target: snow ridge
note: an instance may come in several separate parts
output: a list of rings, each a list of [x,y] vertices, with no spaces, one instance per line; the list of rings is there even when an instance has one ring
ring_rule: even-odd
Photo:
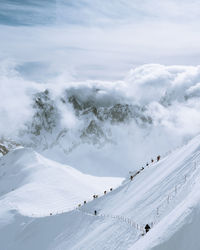
[[[113,180],[119,187],[104,195],[102,190],[108,190],[111,186],[111,179],[100,178],[96,194],[103,193],[100,197],[84,204],[77,209],[77,205],[87,199],[91,193],[91,187],[94,191],[94,185],[90,186],[89,191],[75,201],[74,210],[68,210],[66,205],[70,198],[65,190],[63,197],[60,195],[61,187],[65,189],[67,175],[62,178],[65,172],[73,176],[80,181],[79,176],[81,176],[81,184],[84,177],[88,183],[95,177],[86,176],[71,168],[51,161],[28,149],[19,149],[9,153],[1,159],[0,173],[4,175],[4,180],[9,177],[11,184],[13,171],[18,168],[19,173],[23,173],[18,186],[13,192],[5,191],[1,199],[0,220],[5,219],[0,228],[0,240],[4,249],[12,250],[17,249],[33,249],[33,241],[38,242],[35,247],[42,248],[39,243],[43,242],[42,249],[88,249],[99,250],[103,249],[158,250],[172,249],[181,250],[198,250],[200,246],[196,232],[197,226],[196,222],[200,217],[200,197],[199,193],[200,167],[200,135],[189,142],[189,143],[156,162],[146,167],[130,181],[129,177],[119,186],[121,180]],[[31,203],[26,194],[29,190],[27,185],[38,179],[37,170],[40,175],[44,173],[45,177],[42,182],[46,181],[49,190],[52,180],[49,176],[59,179],[59,184],[53,184],[55,190],[53,194],[45,193],[49,202],[45,200],[38,202],[38,195],[42,194],[44,187],[37,182],[38,189],[31,193]],[[17,241],[13,238],[8,240],[5,236],[7,229],[13,235],[18,235]],[[151,226],[150,231],[142,237],[146,223]],[[34,212],[39,215],[45,214],[45,217],[31,217]],[[84,193],[83,186],[79,186],[79,192]],[[24,234],[31,233],[31,237],[24,238]],[[176,235],[182,238],[183,242],[175,239]],[[184,236],[184,232],[188,232],[189,240]],[[37,209],[33,212],[34,202]],[[189,241],[196,243],[189,246]],[[78,193],[76,189],[69,192]],[[98,215],[93,215],[96,209]],[[191,235],[188,230],[194,230]],[[56,202],[52,201],[56,196]],[[10,207],[10,201],[14,206]],[[20,225],[24,225],[22,231]],[[64,213],[55,214],[64,211]]]

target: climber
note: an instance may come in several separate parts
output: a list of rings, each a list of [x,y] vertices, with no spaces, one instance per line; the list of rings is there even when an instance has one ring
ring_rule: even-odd
[[[152,164],[154,161],[152,158],[151,160]]]
[[[149,163],[146,163],[146,166],[149,166]]]
[[[104,191],[104,196],[106,193],[106,191]]]
[[[97,215],[97,211],[95,209],[94,214],[95,215]]]
[[[157,156],[157,161],[161,160],[160,159],[160,155]]]
[[[110,188],[110,191],[114,190],[112,189],[114,188]]]
[[[149,225],[147,224],[146,223],[145,229],[146,233],[151,229]]]
[[[86,201],[84,201],[84,204],[86,204]]]
[[[133,180],[133,176],[131,174],[130,178],[131,182]]]

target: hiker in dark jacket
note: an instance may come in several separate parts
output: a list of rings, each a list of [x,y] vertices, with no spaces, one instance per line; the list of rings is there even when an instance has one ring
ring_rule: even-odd
[[[97,215],[97,211],[95,209],[94,214],[95,215]]]
[[[160,159],[160,155],[157,156],[157,161],[161,160]]]
[[[149,163],[146,163],[146,166],[149,166]]]
[[[133,176],[131,174],[130,178],[131,182],[133,180]]]
[[[146,233],[151,229],[149,225],[147,224],[146,223],[145,229]]]
[[[152,164],[154,161],[152,158],[151,160]]]

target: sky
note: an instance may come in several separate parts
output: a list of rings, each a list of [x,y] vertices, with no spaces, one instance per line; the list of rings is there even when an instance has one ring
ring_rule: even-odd
[[[15,62],[17,70],[27,78],[45,82],[56,76],[60,76],[65,79],[89,79],[118,80],[123,78],[131,68],[144,64],[155,63],[170,65],[178,64],[185,65],[198,65],[200,52],[199,18],[200,2],[195,0],[167,0],[163,1],[153,0],[109,0],[75,0],[42,0],[1,0],[0,11],[0,44],[1,48],[0,59]]]

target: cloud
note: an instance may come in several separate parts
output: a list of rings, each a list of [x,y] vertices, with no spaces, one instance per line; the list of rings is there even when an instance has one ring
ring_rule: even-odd
[[[162,154],[169,150],[174,148],[196,135],[200,133],[200,101],[199,96],[200,66],[166,66],[158,64],[148,64],[139,66],[132,69],[123,80],[117,81],[108,81],[96,80],[78,81],[74,79],[69,80],[68,77],[57,77],[45,84],[27,80],[15,70],[17,64],[12,61],[5,61],[0,63],[0,96],[1,100],[0,107],[1,124],[0,125],[0,136],[12,137],[17,138],[19,131],[25,131],[25,123],[30,122],[35,111],[32,109],[33,97],[35,93],[48,89],[54,104],[59,115],[56,121],[57,126],[55,130],[55,134],[44,134],[41,139],[37,138],[42,144],[42,138],[46,136],[51,146],[59,134],[62,138],[59,144],[61,148],[72,148],[81,143],[80,134],[85,129],[92,118],[92,112],[85,116],[77,118],[71,104],[67,102],[67,94],[74,95],[82,101],[89,101],[101,110],[104,107],[111,107],[116,104],[130,104],[135,105],[140,108],[141,114],[146,117],[151,117],[152,123],[137,123],[134,118],[129,122],[113,125],[109,121],[101,122],[102,129],[108,132],[115,144],[109,144],[102,148],[92,145],[81,144],[69,158],[74,165],[78,167],[86,154],[85,164],[89,164],[91,166],[81,165],[81,171],[85,168],[92,171],[89,173],[94,173],[93,165],[97,164],[91,159],[98,159],[100,155],[102,159],[101,163],[108,166],[106,174],[111,174],[114,167],[109,167],[112,163],[117,164],[120,170],[116,175],[126,172],[130,162],[135,162],[135,167],[144,163],[153,155]],[[32,139],[31,135],[26,135],[26,141],[30,142]],[[120,157],[114,158],[118,153]],[[62,97],[66,102],[61,102]],[[113,162],[113,158],[118,159]],[[106,173],[102,170],[102,175]]]
[[[5,61],[0,64],[0,112],[1,121],[0,124],[0,137],[13,137],[17,136],[20,129],[24,128],[25,124],[27,120],[31,119],[32,111],[32,106],[31,108],[32,100],[32,96],[35,92],[39,91],[40,87],[36,84],[30,81],[26,81],[18,75],[14,69],[15,63],[11,61]]]
[[[200,19],[198,13],[199,5],[199,1],[174,1],[170,0],[164,1],[141,1],[137,0],[103,1],[98,0],[92,1],[87,0],[69,1],[58,1],[51,1],[51,5],[44,1],[32,1],[28,4],[21,1],[10,2],[4,1],[1,6],[2,16],[0,19],[0,23],[5,25],[0,25],[0,34],[1,38],[0,43],[1,48],[0,58],[3,59],[11,58],[19,62],[25,69],[27,65],[37,63],[43,66],[44,73],[38,68],[34,68],[35,74],[44,81],[48,81],[49,78],[67,71],[77,79],[121,79],[129,70],[132,66],[148,63],[155,63],[171,65],[178,64],[189,64],[194,65],[199,62],[200,46],[199,25]],[[19,10],[14,13],[7,12],[6,9]],[[53,18],[48,19],[45,13],[49,13]],[[37,12],[40,18],[33,13]],[[28,74],[30,78],[34,74]],[[20,23],[17,23],[20,17]]]
[[[175,0],[160,1],[156,0],[152,0],[151,2],[147,0],[143,1],[137,0],[132,1],[128,0],[120,0],[116,2],[115,0],[106,1],[98,0],[93,1],[85,0],[79,0],[75,2],[71,1],[57,0],[57,12],[61,22],[65,21],[72,24],[90,25],[109,25],[131,23],[139,23],[145,21],[163,21],[167,20],[178,21],[190,21],[199,18],[198,11],[199,6],[200,6],[199,2],[195,0],[191,1],[187,0],[183,1]]]

